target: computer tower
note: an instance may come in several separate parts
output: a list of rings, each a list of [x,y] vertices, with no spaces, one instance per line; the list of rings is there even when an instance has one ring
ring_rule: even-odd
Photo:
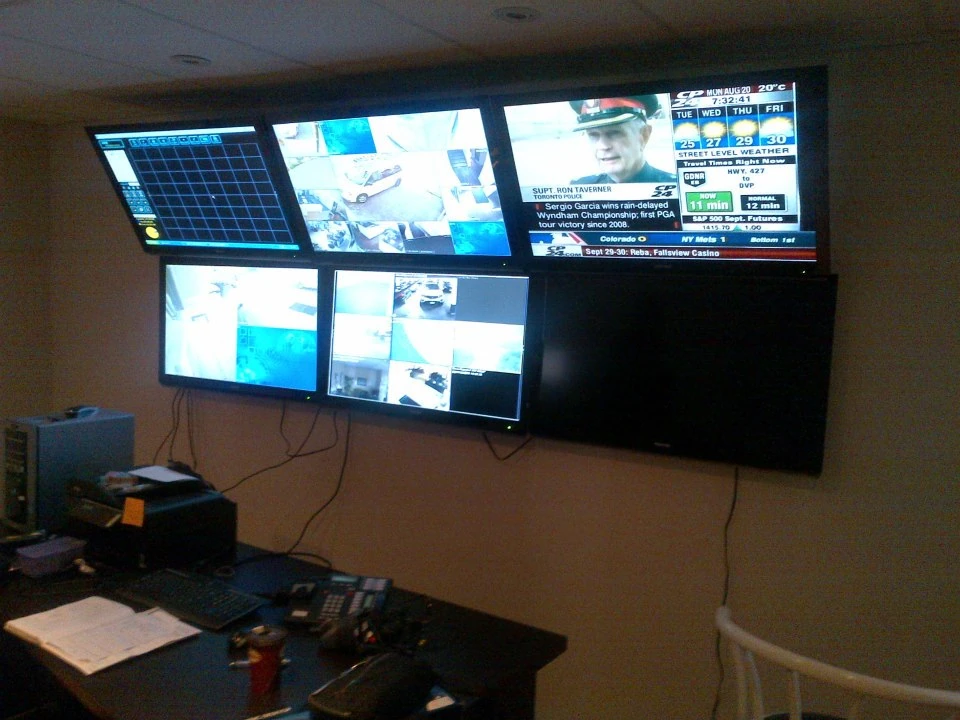
[[[86,408],[82,413],[66,412],[30,417],[15,418],[9,421],[4,431],[4,458],[0,520],[7,529],[19,532],[42,530],[57,532],[66,522],[65,487],[69,481],[77,479],[94,479],[109,471],[124,471],[133,467],[134,445],[134,418],[131,414],[114,410]]]

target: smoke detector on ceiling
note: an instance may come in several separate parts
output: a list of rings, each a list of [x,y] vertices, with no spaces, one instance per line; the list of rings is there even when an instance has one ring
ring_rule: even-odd
[[[170,56],[170,60],[178,64],[190,66],[206,66],[211,65],[212,61],[208,58],[202,56],[190,54],[175,54]]]
[[[494,17],[502,21],[512,23],[523,23],[535,21],[540,18],[540,12],[533,8],[525,6],[505,6],[496,9],[492,13]]]

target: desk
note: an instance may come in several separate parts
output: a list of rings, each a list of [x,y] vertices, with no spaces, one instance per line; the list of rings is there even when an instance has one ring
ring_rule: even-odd
[[[86,677],[49,654],[4,633],[2,646],[28,657],[36,672],[52,678],[96,717],[117,720],[129,718],[139,720],[238,720],[249,715],[247,672],[227,669],[230,628],[218,633],[204,631],[199,635]],[[399,589],[392,589],[386,611],[416,606],[422,615],[422,646],[417,655],[430,664],[447,690],[480,697],[473,717],[507,720],[533,720],[537,671],[565,651],[566,637]],[[318,639],[309,632],[291,628],[284,654],[292,661],[283,673],[280,701],[297,709],[303,706],[309,693],[357,661],[357,657],[333,651],[318,651]],[[111,595],[102,580],[80,578],[56,582],[18,578],[0,590],[0,621],[45,610],[91,594]],[[272,595],[297,580],[324,572],[321,567],[287,557],[273,557],[238,565],[232,583],[247,591]],[[262,623],[281,624],[284,608],[269,606],[243,621],[241,627]],[[241,559],[258,553],[255,548],[240,547]],[[0,656],[0,675],[10,658]]]

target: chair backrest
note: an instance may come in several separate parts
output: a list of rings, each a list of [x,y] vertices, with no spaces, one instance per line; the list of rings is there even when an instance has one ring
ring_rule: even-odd
[[[716,610],[716,626],[720,633],[729,643],[736,673],[738,720],[760,720],[765,717],[763,693],[755,658],[760,658],[783,669],[786,677],[790,720],[801,720],[803,713],[800,688],[801,677],[809,677],[849,691],[854,698],[845,715],[846,720],[857,720],[862,701],[868,697],[873,697],[925,706],[948,708],[953,712],[946,717],[960,720],[960,693],[893,682],[853,672],[797,654],[756,637],[735,624],[732,620],[729,608],[722,606]]]

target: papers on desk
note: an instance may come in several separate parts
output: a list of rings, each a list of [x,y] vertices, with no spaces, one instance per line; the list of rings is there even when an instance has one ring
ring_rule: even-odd
[[[8,621],[4,625],[5,630],[48,651],[88,675],[125,660],[200,633],[198,629],[157,608],[137,613],[126,605],[98,596],[86,598],[51,610]]]
[[[197,480],[196,476],[185,474],[165,467],[153,465],[134,469],[129,471],[128,474],[138,477],[156,482],[165,483],[170,483],[188,480]]]

